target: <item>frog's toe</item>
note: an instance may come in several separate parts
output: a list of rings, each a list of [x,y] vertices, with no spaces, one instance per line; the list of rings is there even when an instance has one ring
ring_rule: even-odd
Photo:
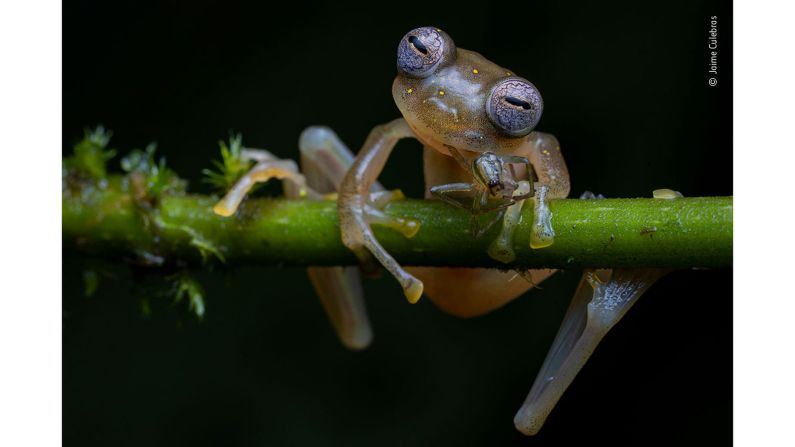
[[[653,190],[653,198],[658,199],[670,199],[683,198],[683,194],[678,191],[673,190],[665,188],[660,189]]]
[[[412,219],[407,219],[395,216],[389,215],[379,209],[368,206],[366,211],[368,222],[374,225],[383,226],[399,232],[406,238],[413,238],[419,231],[421,225],[419,221]]]
[[[516,256],[512,246],[501,243],[497,238],[489,245],[488,254],[491,258],[499,261],[503,263],[507,264],[515,260]]]
[[[254,184],[248,174],[242,178],[227,192],[223,198],[214,205],[213,212],[218,215],[224,217],[228,217],[234,214]]]
[[[530,247],[534,249],[544,248],[550,246],[554,243],[555,232],[552,223],[552,216],[547,199],[547,194],[550,187],[542,184],[536,187],[534,218],[533,226],[531,232],[530,243]]]
[[[419,301],[423,293],[424,289],[424,284],[419,280],[412,276],[403,284],[404,294],[409,302],[409,303],[414,304]]]
[[[403,200],[406,198],[405,194],[399,189],[394,189],[392,190],[385,190],[375,191],[370,193],[369,202],[372,206],[379,209],[383,209],[390,203],[394,201],[398,201]]]
[[[370,193],[369,202],[365,207],[368,222],[372,224],[386,227],[399,232],[407,238],[412,238],[417,234],[420,228],[420,222],[416,220],[403,218],[387,214],[384,210],[388,204],[394,201],[404,200],[405,196],[399,188],[392,190],[384,190]]]
[[[222,200],[217,203],[213,208],[213,212],[217,215],[224,217],[228,217],[234,214],[238,206],[230,207],[226,202]]]

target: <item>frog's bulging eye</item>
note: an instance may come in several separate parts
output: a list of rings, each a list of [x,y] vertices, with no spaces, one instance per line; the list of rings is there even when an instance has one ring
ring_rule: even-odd
[[[414,49],[420,52],[423,56],[427,56],[429,51],[428,50],[428,49],[417,36],[410,36],[408,39],[410,44],[412,45]]]
[[[408,76],[420,78],[428,76],[439,64],[453,53],[454,45],[451,39],[439,29],[431,27],[423,27],[412,30],[405,35],[398,46],[397,61],[397,66],[400,71]]]
[[[543,101],[539,92],[533,84],[521,78],[508,78],[497,83],[493,88],[487,102],[487,114],[489,118],[496,127],[505,133],[512,136],[522,136],[530,133],[539,122],[543,109]]]
[[[530,110],[532,107],[529,103],[520,99],[515,98],[511,96],[504,97],[504,101],[514,106],[523,108],[525,110]]]

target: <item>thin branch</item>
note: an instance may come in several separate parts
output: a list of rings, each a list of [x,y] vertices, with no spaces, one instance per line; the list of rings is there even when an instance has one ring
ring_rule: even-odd
[[[732,262],[732,197],[700,197],[696,198],[654,199],[553,200],[550,204],[556,236],[553,246],[538,250],[528,247],[533,206],[525,206],[514,242],[516,260],[508,266],[488,257],[487,249],[499,230],[498,225],[481,238],[473,239],[469,233],[469,214],[436,201],[406,200],[392,203],[387,208],[387,214],[418,220],[421,224],[420,232],[410,240],[389,229],[374,227],[379,241],[404,265],[560,268],[585,266],[592,267],[643,266],[678,267],[710,267],[729,266]],[[63,195],[63,235],[65,244],[88,253],[153,260],[201,262],[203,258],[231,264],[252,263],[270,265],[353,265],[355,258],[341,243],[335,201],[249,199],[234,217],[222,218],[212,213],[213,197],[164,193],[146,207],[123,185],[130,179],[111,176],[99,186],[93,184],[65,187]]]

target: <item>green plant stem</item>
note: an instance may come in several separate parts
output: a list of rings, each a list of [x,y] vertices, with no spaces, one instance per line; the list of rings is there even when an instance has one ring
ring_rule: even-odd
[[[556,236],[553,246],[536,250],[528,247],[533,207],[525,205],[514,242],[516,260],[507,266],[487,256],[488,246],[499,230],[498,224],[480,239],[473,239],[469,233],[469,214],[436,201],[408,200],[391,203],[386,210],[387,214],[418,220],[421,224],[420,232],[410,240],[390,229],[374,226],[378,240],[403,265],[553,268],[634,266],[639,267],[728,267],[732,262],[732,197],[699,197],[667,200],[653,199],[554,200],[550,202]],[[335,201],[292,201],[280,199],[252,199],[247,201],[234,217],[222,218],[212,213],[213,197],[190,195],[163,195],[151,210],[144,211],[122,187],[119,178],[110,178],[106,187],[86,186],[76,189],[65,188],[63,196],[63,236],[65,245],[92,254],[196,263],[209,253],[229,264],[252,263],[270,265],[352,265],[356,259],[341,243]]]

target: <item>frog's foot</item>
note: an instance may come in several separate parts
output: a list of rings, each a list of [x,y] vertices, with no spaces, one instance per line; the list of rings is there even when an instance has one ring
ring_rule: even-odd
[[[662,189],[657,189],[653,191],[653,198],[658,199],[670,199],[683,198],[683,194],[678,191],[671,190],[671,189],[664,188]]]
[[[221,200],[214,206],[213,210],[216,214],[227,217],[235,213],[243,200],[256,183],[266,182],[273,178],[279,179],[284,181],[285,194],[292,199],[316,194],[308,188],[304,176],[300,174],[295,162],[288,159],[279,159],[267,151],[247,149],[240,153],[244,161],[252,161],[256,162],[249,172],[239,179]]]
[[[585,272],[566,314],[556,337],[526,399],[514,418],[515,428],[527,435],[534,435],[540,430],[548,415],[606,333],[617,323],[644,292],[657,280],[670,270],[664,269],[643,268],[639,269],[591,270]]]
[[[521,200],[508,207],[503,216],[503,225],[500,233],[496,239],[490,244],[488,251],[489,256],[506,264],[512,262],[515,258],[515,254],[513,248],[513,238],[516,227],[521,219],[521,210],[524,204],[525,200]],[[524,196],[530,193],[531,184],[527,181],[520,181],[517,188],[512,195],[518,197]]]
[[[364,271],[369,272],[377,271],[379,263],[397,279],[404,291],[405,296],[410,303],[416,303],[422,295],[423,287],[422,282],[406,272],[380,244],[374,236],[370,225],[379,225],[388,227],[400,232],[407,238],[413,237],[419,229],[419,222],[387,215],[377,205],[385,206],[384,197],[379,194],[371,194],[376,200],[365,203],[362,199],[353,204],[346,200],[338,201],[338,210],[341,222],[343,243],[357,256]]]
[[[554,243],[555,232],[552,225],[552,214],[548,204],[547,195],[549,191],[548,185],[540,184],[536,186],[534,199],[535,203],[534,214],[534,219],[530,241],[530,248],[537,249],[548,247]]]

